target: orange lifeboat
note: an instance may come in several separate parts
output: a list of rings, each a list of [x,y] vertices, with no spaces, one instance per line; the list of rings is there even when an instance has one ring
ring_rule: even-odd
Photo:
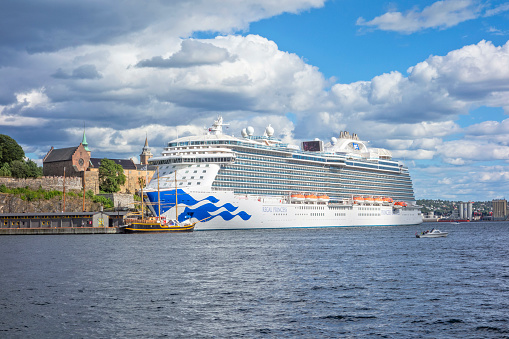
[[[373,197],[369,196],[369,197],[364,198],[365,203],[371,204],[375,202],[374,201]]]
[[[393,199],[388,197],[384,197],[386,198],[383,198],[383,202],[386,203],[392,203],[393,201]]]
[[[300,202],[304,201],[305,200],[305,196],[303,194],[299,193],[292,193],[290,199],[291,197],[291,201]]]
[[[320,202],[328,202],[330,200],[329,196],[326,195],[326,194],[322,194],[317,196],[317,200]]]
[[[353,200],[355,204],[360,204],[364,202],[364,199],[363,198],[359,196],[355,196],[354,198],[353,196]]]
[[[308,202],[316,202],[318,198],[316,195],[311,193],[312,194],[306,194],[305,197],[305,201]]]
[[[395,208],[398,208],[407,207],[407,203],[405,202],[395,202],[394,205]]]
[[[375,201],[375,203],[380,204],[384,203],[383,202],[383,198],[382,197],[378,197],[374,199]]]

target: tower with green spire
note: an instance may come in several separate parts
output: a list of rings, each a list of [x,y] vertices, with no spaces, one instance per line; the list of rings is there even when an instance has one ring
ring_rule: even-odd
[[[85,129],[84,127],[83,137],[82,142],[81,142],[84,147],[85,150],[90,154],[91,152],[89,148],[88,149],[88,144],[86,140]]]

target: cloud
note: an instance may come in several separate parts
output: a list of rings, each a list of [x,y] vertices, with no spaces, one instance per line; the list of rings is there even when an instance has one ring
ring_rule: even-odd
[[[0,49],[5,50],[25,50],[31,53],[48,52],[85,45],[116,44],[120,41],[131,40],[140,45],[162,44],[165,36],[176,37],[188,37],[198,31],[208,31],[226,34],[236,30],[246,29],[251,22],[270,17],[286,12],[295,13],[311,8],[323,6],[325,0],[285,0],[276,2],[269,0],[246,0],[241,2],[234,0],[182,0],[138,2],[107,2],[96,0],[73,2],[58,0],[40,2],[36,0],[25,0],[21,1],[4,1],[0,3],[0,31],[10,33],[0,35]]]
[[[372,120],[383,123],[416,124],[423,122],[438,122],[454,119],[460,114],[466,114],[474,107],[484,105],[494,107],[509,107],[509,42],[502,46],[495,46],[490,42],[482,41],[475,45],[470,45],[450,52],[444,56],[431,56],[426,60],[408,69],[408,77],[398,72],[387,73],[375,77],[370,81],[355,82],[350,84],[337,84],[332,86],[330,96],[334,103],[334,109],[353,119]]]
[[[175,68],[183,68],[197,66],[210,65],[219,64],[226,61],[231,62],[235,61],[236,58],[229,54],[228,50],[212,45],[214,44],[200,42],[195,40],[184,40],[181,45],[181,49],[168,58],[165,59],[160,56],[153,57],[153,58],[140,61],[135,67]]]
[[[410,34],[427,29],[446,29],[457,25],[463,22],[481,17],[491,17],[509,11],[509,4],[506,3],[489,9],[488,4],[481,5],[478,1],[470,0],[446,0],[435,2],[421,11],[417,7],[404,13],[396,11],[390,11],[369,21],[361,17],[358,18],[356,24],[369,29],[377,29],[385,31],[392,31],[404,34]],[[490,31],[500,35],[500,30],[495,28],[490,28]]]
[[[406,34],[412,33],[429,28],[437,28],[442,29],[454,26],[464,21],[473,19],[479,16],[480,7],[474,1],[468,0],[446,0],[442,1],[438,1],[426,7],[420,13],[416,8],[405,13],[397,12],[389,12],[377,17],[370,21],[366,21],[362,18],[357,19],[357,25],[376,28],[385,31],[393,31]]]
[[[67,73],[60,68],[52,75],[54,78],[63,79],[99,79],[103,77],[96,69],[95,65],[87,64],[89,65],[83,65],[73,70],[71,74]]]
[[[432,166],[424,168],[412,168],[414,182],[418,188],[416,190],[416,196],[423,198],[437,198],[466,201],[474,199],[487,201],[501,197],[500,192],[506,192],[509,188],[509,184],[507,167],[498,165],[494,166],[481,166],[463,165],[460,170],[457,166],[451,166],[444,165],[440,166]]]
[[[422,179],[418,179],[419,195],[431,190],[442,170],[456,170],[461,163],[473,173],[493,173],[489,182],[505,178],[496,171],[480,169],[479,163],[505,163],[504,153],[509,145],[508,122],[486,122],[461,129],[457,118],[480,106],[503,107],[509,112],[509,42],[500,46],[484,41],[452,51],[446,55],[432,56],[403,72],[389,70],[368,80],[349,83],[334,83],[299,55],[281,50],[275,42],[257,35],[236,35],[228,33],[247,28],[250,22],[285,12],[292,13],[324,5],[322,0],[278,1],[185,1],[133,3],[134,7],[124,8],[119,4],[94,1],[71,3],[55,0],[43,4],[25,0],[22,6],[15,2],[0,3],[0,27],[4,32],[10,16],[19,15],[18,31],[0,36],[0,80],[0,125],[24,145],[33,145],[35,154],[45,154],[51,146],[66,147],[80,143],[83,123],[87,123],[87,138],[96,155],[119,158],[138,157],[147,131],[153,154],[158,154],[169,140],[179,136],[202,133],[218,113],[232,125],[226,133],[239,135],[241,129],[251,124],[260,133],[270,123],[285,142],[296,143],[317,137],[326,140],[344,130],[356,133],[373,146],[389,148],[396,157],[404,158]],[[469,10],[476,15],[480,15],[473,2],[462,2],[464,7],[447,2],[421,11],[412,10],[420,26],[444,28],[444,17],[466,18]],[[465,193],[468,186],[464,177],[448,175],[452,183]],[[226,34],[210,39],[187,38],[201,31]],[[423,163],[441,164],[433,175],[421,168]],[[403,24],[410,19],[409,12],[401,15]],[[497,13],[485,11],[485,16],[503,12],[502,6]]]
[[[484,17],[488,17],[492,16],[497,15],[504,12],[509,11],[509,3],[504,3],[494,8],[486,10],[485,14],[484,12]]]
[[[463,140],[446,141],[438,150],[438,154],[442,157],[445,162],[456,165],[462,165],[468,162],[477,161],[509,160],[509,146],[503,145],[481,140],[477,140],[461,139]]]

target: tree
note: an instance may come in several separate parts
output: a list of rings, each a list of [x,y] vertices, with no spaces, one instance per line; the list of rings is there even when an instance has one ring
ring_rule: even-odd
[[[15,140],[8,136],[0,133],[0,165],[6,163],[10,163],[15,160],[23,161],[25,154],[22,148]]]
[[[99,169],[99,178],[100,190],[109,193],[114,193],[120,191],[120,186],[124,184],[126,180],[126,178],[123,172],[123,169],[121,165],[115,163],[114,161],[104,158],[101,162]]]
[[[11,177],[12,175],[11,169],[9,163],[4,163],[4,164],[0,166],[0,177]]]
[[[11,162],[11,172],[13,177],[18,178],[25,178],[29,177],[29,170],[28,166],[26,162],[21,160],[15,160]]]
[[[28,159],[26,163],[27,164],[28,172],[28,177],[31,177],[36,178],[42,176],[43,172],[43,171],[42,167],[37,166],[37,164],[33,161],[29,159]]]

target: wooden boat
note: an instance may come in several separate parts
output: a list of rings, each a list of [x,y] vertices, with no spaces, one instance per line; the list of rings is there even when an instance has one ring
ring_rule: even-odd
[[[142,191],[142,207],[141,218],[127,219],[128,224],[121,228],[125,233],[135,233],[158,232],[168,233],[187,232],[193,232],[195,225],[200,221],[193,222],[186,220],[182,222],[178,222],[178,210],[176,182],[176,170],[175,173],[175,204],[176,212],[175,219],[167,221],[165,217],[161,217],[161,213],[160,198],[158,198],[158,217],[144,218],[143,205],[143,188]],[[158,192],[159,195],[159,168],[157,168]]]
[[[149,221],[151,220],[140,220],[138,221],[134,221],[123,227],[123,231],[126,233],[159,232],[169,233],[184,232],[193,232],[196,222],[187,224],[183,223],[174,224],[163,222],[159,220]]]

